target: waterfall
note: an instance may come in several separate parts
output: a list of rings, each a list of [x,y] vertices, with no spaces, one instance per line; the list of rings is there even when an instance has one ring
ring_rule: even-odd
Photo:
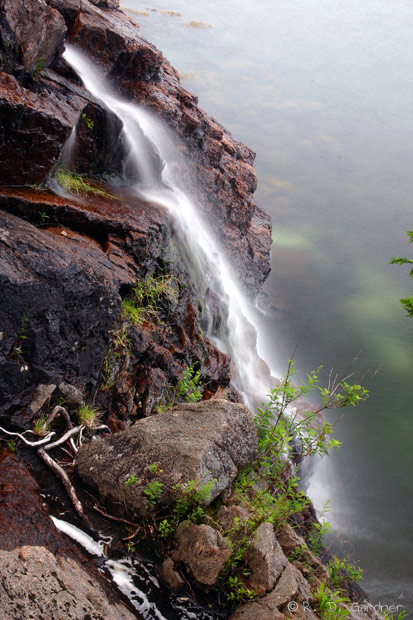
[[[174,180],[173,165],[179,155],[165,127],[146,110],[115,95],[92,63],[77,49],[67,46],[63,56],[81,78],[85,87],[96,99],[100,101],[122,121],[127,153],[124,163],[125,174],[131,179],[130,183],[137,196],[145,201],[166,207],[190,250],[191,259],[197,272],[202,273],[205,283],[205,289],[209,287],[218,297],[227,311],[227,342],[217,336],[210,325],[207,334],[213,343],[231,356],[236,368],[232,384],[241,395],[245,403],[253,410],[257,404],[263,401],[270,389],[270,371],[265,375],[262,370],[263,364],[255,349],[255,343],[251,343],[251,326],[257,331],[256,310],[243,294],[217,241],[192,200]],[[148,156],[148,144],[157,158]],[[159,161],[163,169],[159,179]]]

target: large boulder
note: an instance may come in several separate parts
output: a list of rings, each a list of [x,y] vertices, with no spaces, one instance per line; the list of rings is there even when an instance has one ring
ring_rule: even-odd
[[[230,485],[239,470],[252,460],[257,452],[257,437],[252,414],[244,405],[231,403],[224,400],[211,400],[193,404],[185,403],[168,412],[140,420],[130,428],[112,437],[97,440],[83,446],[76,456],[76,471],[83,482],[97,490],[101,501],[118,514],[124,514],[146,516],[148,507],[148,496],[144,492],[150,483],[155,481],[161,485],[161,493],[157,501],[164,506],[172,505],[182,493],[180,488],[193,479],[203,484],[216,480],[212,487],[209,500],[211,501]]]

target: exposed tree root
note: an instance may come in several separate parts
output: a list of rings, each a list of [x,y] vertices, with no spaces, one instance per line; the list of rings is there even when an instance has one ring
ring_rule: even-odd
[[[46,422],[46,427],[48,427],[57,415],[61,414],[66,423],[67,431],[59,438],[51,443],[51,439],[57,433],[53,432],[49,432],[46,437],[34,442],[27,440],[24,435],[16,432],[12,432],[0,427],[0,431],[9,436],[17,437],[24,442],[26,446],[37,448],[37,454],[46,465],[51,468],[61,481],[79,517],[89,526],[89,522],[84,513],[83,507],[70,480],[68,475],[60,464],[46,452],[65,444],[68,440],[75,454],[78,449],[73,439],[76,434],[79,434],[79,439],[77,443],[81,442],[82,433],[85,427],[81,425],[73,427],[68,411],[63,406],[56,406],[48,416]]]

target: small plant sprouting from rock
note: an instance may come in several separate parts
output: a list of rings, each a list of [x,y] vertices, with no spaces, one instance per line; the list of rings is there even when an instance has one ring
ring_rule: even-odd
[[[130,319],[133,324],[142,324],[144,320],[148,320],[152,317],[159,319],[161,305],[170,305],[174,306],[178,303],[179,295],[179,282],[171,275],[163,275],[156,277],[149,275],[144,279],[136,282],[131,294],[122,301],[123,314]]]
[[[45,65],[45,59],[43,55],[38,58],[38,59],[35,67],[32,73],[32,78],[36,81],[38,78]]]
[[[22,348],[24,343],[28,337],[29,324],[30,318],[30,311],[28,311],[23,313],[20,322],[19,332],[15,334],[15,341],[12,348],[10,352],[10,356],[13,357],[23,359],[23,352]]]
[[[50,218],[50,217],[45,211],[41,211],[40,213],[39,211],[40,225],[41,226],[45,226]]]
[[[125,481],[125,485],[127,486],[131,486],[137,482],[138,478],[132,474],[131,473]]]
[[[87,428],[93,428],[97,424],[100,419],[102,412],[98,409],[88,405],[84,405],[79,409],[78,413],[78,417],[79,423]]]
[[[46,435],[48,431],[47,424],[47,415],[43,413],[42,413],[36,423],[34,427],[34,433],[35,433],[40,436],[44,436]]]
[[[153,474],[157,474],[162,473],[163,470],[161,468],[159,463],[151,463],[148,467],[149,472]]]
[[[351,562],[346,559],[341,559],[334,555],[327,565],[330,575],[330,579],[329,584],[330,588],[335,588],[339,589],[343,587],[344,581],[359,582],[363,576],[363,570],[359,567],[355,567]]]
[[[8,448],[13,452],[15,452],[16,448],[16,440],[10,439],[7,443]]]
[[[147,487],[142,492],[148,497],[148,503],[150,507],[155,507],[161,494],[162,494],[163,484],[155,479],[154,481],[150,482]]]
[[[116,371],[116,367],[119,363],[122,357],[130,355],[131,347],[131,340],[128,331],[129,327],[127,324],[123,323],[118,329],[110,331],[111,341],[110,345],[103,362],[102,371],[102,380],[100,388],[102,391],[109,392],[113,389],[115,381]]]
[[[202,397],[202,393],[200,389],[202,383],[200,370],[195,370],[194,364],[184,369],[182,379],[178,381],[175,391],[175,396],[177,400],[183,398],[188,402],[192,402],[194,403],[200,401]]]
[[[338,620],[348,618],[350,615],[350,611],[341,605],[349,602],[348,598],[342,595],[342,590],[333,591],[325,583],[321,583],[319,587],[314,595],[313,606],[316,612],[322,620]]]
[[[182,377],[177,383],[175,387],[170,386],[167,392],[167,394],[156,407],[156,412],[161,414],[167,411],[181,401],[190,402],[199,402],[202,398],[202,376],[200,370],[195,370],[195,363],[183,369]]]
[[[82,121],[83,121],[89,130],[93,130],[95,125],[94,121],[90,118],[84,113],[82,113],[81,116]]]
[[[112,195],[104,191],[95,185],[93,185],[82,176],[74,171],[60,167],[58,168],[55,176],[57,181],[61,187],[71,194],[81,195],[92,194],[100,196],[113,198]]]

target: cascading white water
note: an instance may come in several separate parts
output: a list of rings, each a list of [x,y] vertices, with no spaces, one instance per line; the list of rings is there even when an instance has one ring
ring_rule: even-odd
[[[227,308],[227,314],[229,351],[237,370],[233,385],[241,394],[246,404],[253,408],[266,397],[270,388],[270,377],[263,374],[255,348],[251,341],[251,325],[256,329],[255,310],[242,293],[240,288],[233,275],[220,247],[190,198],[175,182],[172,170],[177,153],[165,127],[147,111],[114,95],[94,66],[80,51],[67,45],[64,56],[81,78],[85,86],[93,96],[119,117],[123,124],[123,131],[128,149],[125,165],[138,176],[139,181],[133,183],[133,188],[140,197],[146,201],[165,206],[179,226],[180,230],[191,250],[191,258],[197,263],[196,268],[208,280],[208,285]],[[157,169],[148,154],[148,142],[162,163],[162,177],[160,180]],[[224,348],[222,341],[218,341],[215,334],[207,334],[219,348]]]

